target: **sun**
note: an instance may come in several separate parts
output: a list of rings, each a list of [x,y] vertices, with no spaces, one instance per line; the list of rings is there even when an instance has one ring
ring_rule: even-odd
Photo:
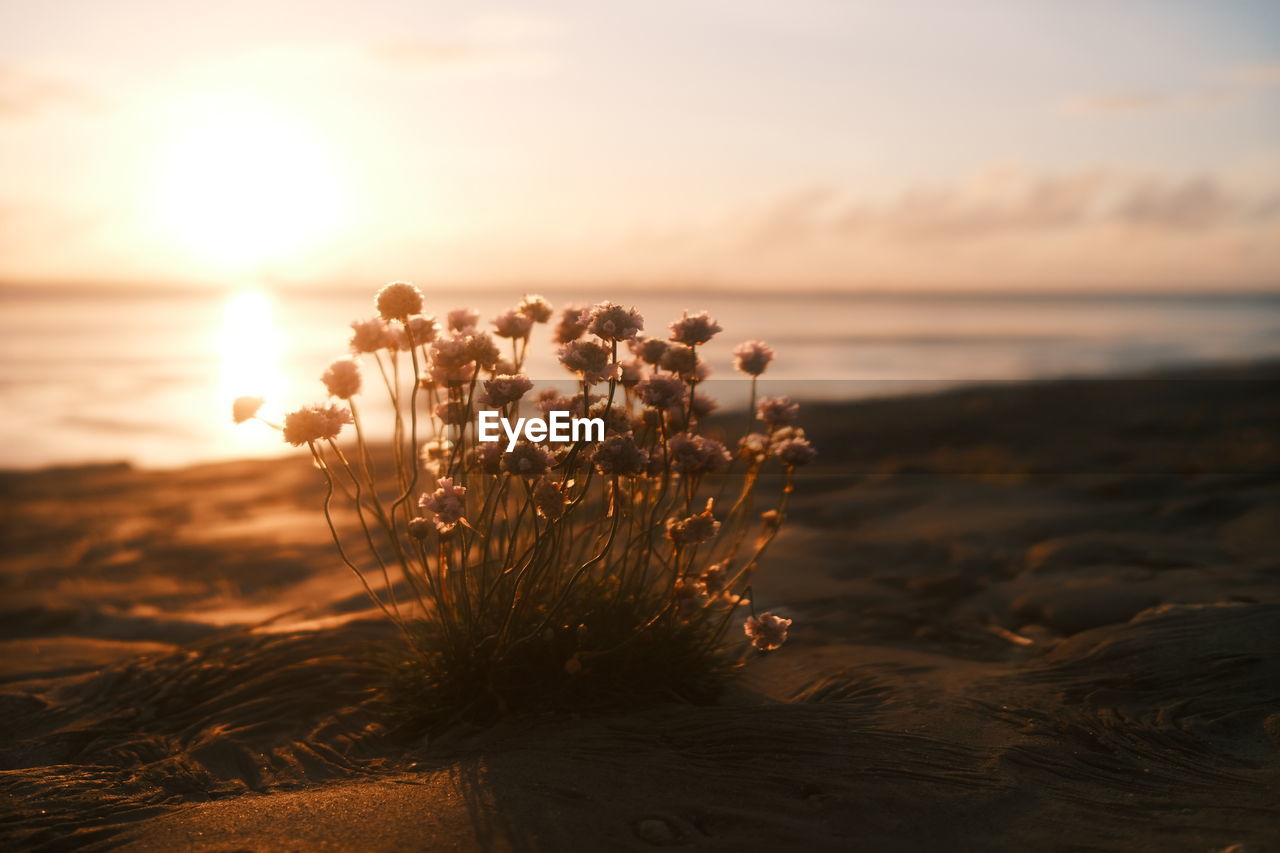
[[[185,100],[173,109],[168,133],[162,136],[155,177],[152,209],[160,232],[198,260],[218,270],[240,272],[307,251],[345,226],[349,204],[342,164],[321,134],[283,106],[236,94],[219,94]]]

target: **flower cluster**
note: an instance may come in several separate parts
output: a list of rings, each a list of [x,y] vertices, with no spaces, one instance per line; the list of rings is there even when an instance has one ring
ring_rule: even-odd
[[[710,660],[722,651],[726,627],[748,601],[750,579],[785,518],[797,471],[817,455],[797,421],[800,407],[784,397],[755,400],[756,381],[775,357],[763,341],[747,341],[733,351],[737,371],[750,379],[751,430],[730,436],[700,384],[710,375],[704,352],[723,327],[706,312],[686,313],[667,326],[667,337],[645,337],[645,320],[635,308],[609,302],[555,310],[543,296],[529,294],[482,326],[480,313],[465,307],[430,316],[420,290],[398,281],[377,292],[372,318],[352,322],[347,356],[334,360],[320,376],[330,401],[289,412],[280,428],[285,442],[309,448],[328,486],[324,508],[341,555],[373,600],[429,666],[428,681],[456,677],[455,689],[475,702],[489,701],[507,674],[553,662],[546,679],[590,678],[618,648],[687,649]],[[498,409],[505,417],[562,412],[603,421],[603,433],[561,442],[528,433],[510,445],[480,439],[479,412]],[[542,325],[567,379],[561,387],[536,388],[525,367],[526,354]],[[769,652],[785,643],[791,620],[752,610],[742,627],[753,648]],[[357,402],[372,384],[387,390],[389,448],[367,444],[362,416],[378,407]],[[359,522],[360,538],[348,543],[330,513],[330,502],[345,500]],[[264,401],[242,396],[232,407],[237,423],[256,417]],[[354,446],[344,451],[338,440],[345,425],[355,423]],[[754,506],[761,493],[772,503],[762,512]],[[779,481],[760,477],[769,467],[781,473]]]
[[[649,465],[649,452],[637,445],[633,435],[613,435],[597,446],[593,458],[595,469],[604,477],[637,476],[647,472]]]
[[[713,336],[722,331],[722,327],[705,312],[702,312],[691,316],[686,313],[681,319],[670,325],[671,340],[689,346],[697,346],[709,342]]]
[[[643,328],[643,319],[634,308],[626,308],[610,302],[604,302],[593,308],[586,322],[587,331],[606,341],[615,342],[632,340]]]
[[[791,619],[778,617],[771,612],[766,612],[759,615],[748,618],[744,624],[744,632],[751,640],[753,647],[760,651],[770,651],[781,647],[788,637],[789,628],[792,623]]]
[[[715,517],[713,511],[713,501],[709,499],[705,511],[682,519],[668,519],[666,534],[676,546],[684,546],[701,543],[714,538],[720,529],[720,523]]]
[[[764,373],[775,355],[774,350],[766,344],[760,341],[748,341],[738,346],[734,351],[736,368],[741,372],[756,378]]]
[[[515,403],[521,399],[532,389],[533,385],[529,378],[523,375],[513,375],[501,374],[484,382],[484,400],[488,405],[501,408]]]
[[[335,439],[344,425],[352,422],[350,411],[333,405],[321,406],[317,405],[302,408],[288,414],[285,418],[282,431],[284,440],[291,445],[296,446]]]
[[[588,340],[575,340],[562,347],[559,352],[560,362],[565,368],[577,374],[586,385],[595,385],[605,380],[612,370],[613,366],[610,360],[611,355],[608,347],[601,343]]]
[[[341,399],[349,399],[359,393],[361,386],[361,378],[359,366],[355,361],[349,358],[342,358],[333,362],[323,375],[322,380],[331,396]]]
[[[385,286],[378,292],[375,302],[376,307],[382,319],[387,321],[396,320],[404,320],[421,312],[423,305],[423,298],[421,292],[411,284],[404,282],[394,282]]]
[[[455,485],[452,478],[446,477],[438,481],[438,488],[431,494],[423,494],[419,500],[420,507],[434,514],[434,523],[441,533],[451,532],[464,518],[466,513],[465,496],[467,491],[465,487]]]

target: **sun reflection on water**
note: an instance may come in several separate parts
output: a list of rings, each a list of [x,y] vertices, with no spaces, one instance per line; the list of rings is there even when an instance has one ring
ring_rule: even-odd
[[[248,395],[263,397],[267,401],[261,413],[269,420],[277,420],[285,386],[282,362],[285,345],[284,338],[276,323],[273,302],[268,294],[255,290],[245,290],[233,294],[225,305],[217,341],[221,374],[218,401],[224,421],[230,426],[231,403],[237,396]],[[280,439],[276,431],[258,421],[228,430],[228,436],[238,450],[278,450]]]

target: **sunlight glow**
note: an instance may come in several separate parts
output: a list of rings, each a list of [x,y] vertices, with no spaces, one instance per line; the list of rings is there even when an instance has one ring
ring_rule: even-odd
[[[240,271],[309,250],[346,224],[348,200],[347,184],[338,160],[319,133],[280,107],[238,95],[212,95],[186,101],[174,108],[169,135],[162,138],[152,200],[152,213],[158,229],[202,262],[220,271]]]
[[[262,412],[266,417],[280,405],[285,386],[282,365],[284,340],[276,325],[271,299],[261,291],[242,291],[232,296],[226,306],[217,342],[221,372],[220,392],[218,402],[222,420],[230,423],[229,414],[232,401],[240,395],[262,396],[268,401]],[[264,424],[243,425],[235,434],[255,445],[275,447],[279,442],[279,435]]]

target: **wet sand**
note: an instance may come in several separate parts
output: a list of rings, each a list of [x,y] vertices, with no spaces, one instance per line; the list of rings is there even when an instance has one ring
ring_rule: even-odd
[[[852,849],[1268,850],[1280,832],[1280,365],[1270,364],[1142,379],[990,386],[925,397],[806,407],[805,425],[823,455],[801,480],[793,516],[755,584],[756,601],[795,620],[791,643],[769,657],[746,656],[742,678],[714,705],[659,704],[604,716],[516,718],[494,728],[410,740],[388,727],[379,691],[379,648],[391,636],[333,553],[320,514],[317,476],[304,458],[205,465],[159,472],[104,465],[1,475],[4,544],[0,617],[0,843],[5,849],[300,850]]]

